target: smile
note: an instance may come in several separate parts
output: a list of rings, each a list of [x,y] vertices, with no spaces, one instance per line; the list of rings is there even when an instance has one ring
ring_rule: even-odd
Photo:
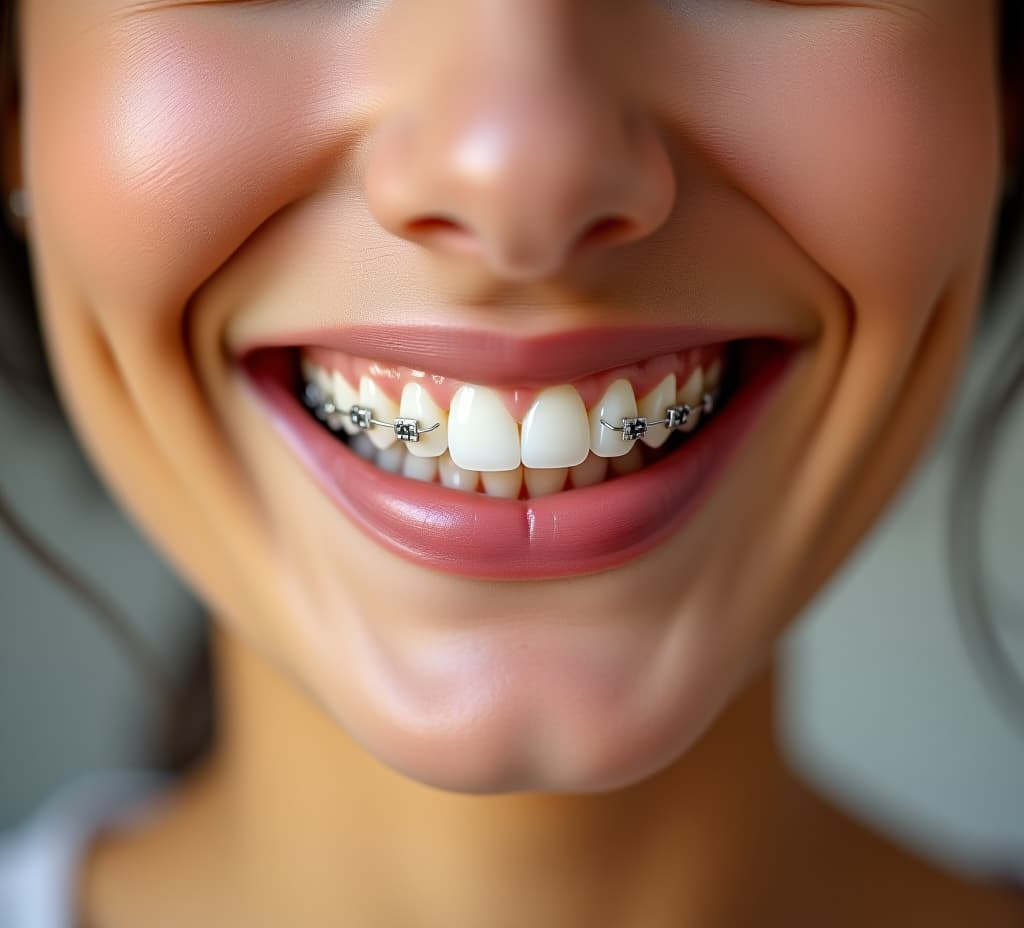
[[[417,480],[508,499],[531,498],[594,485],[638,470],[658,457],[654,452],[666,446],[675,433],[690,435],[711,412],[720,394],[726,345],[719,344],[695,348],[602,373],[577,382],[538,389],[495,389],[320,349],[303,349],[300,354],[304,401],[318,419],[362,457],[384,470]]]
[[[679,530],[710,490],[788,368],[794,346],[778,339],[756,338],[696,342],[695,334],[676,335],[677,349],[596,369],[615,342],[607,331],[588,361],[584,344],[538,342],[532,351],[490,339],[469,346],[462,368],[493,375],[477,384],[448,374],[459,367],[459,352],[435,352],[429,374],[401,346],[384,359],[352,353],[373,346],[357,336],[257,348],[242,355],[242,366],[276,426],[334,503],[370,536],[393,552],[425,566],[466,576],[500,579],[534,579],[590,573],[622,565]],[[533,355],[542,374],[518,362]],[[643,350],[643,332],[630,353]]]

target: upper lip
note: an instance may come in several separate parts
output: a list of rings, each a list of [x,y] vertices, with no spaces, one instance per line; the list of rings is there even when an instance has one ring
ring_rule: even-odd
[[[383,324],[318,329],[282,334],[243,346],[240,355],[263,348],[316,346],[333,349],[352,355],[472,382],[497,386],[528,386],[570,382],[600,372],[693,347],[741,339],[767,338],[796,341],[774,332],[718,326],[679,325],[673,326],[591,327],[530,336],[515,336],[493,331],[445,325],[405,325]]]

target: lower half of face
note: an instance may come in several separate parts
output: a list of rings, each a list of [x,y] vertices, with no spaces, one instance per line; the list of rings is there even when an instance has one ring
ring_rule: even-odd
[[[461,791],[601,791],[637,781],[681,756],[770,653],[779,636],[865,532],[924,446],[953,390],[983,283],[1000,170],[991,4],[880,2],[869,6],[732,2],[596,4],[397,0],[389,4],[135,4],[109,0],[28,0],[22,9],[24,167],[35,210],[30,237],[43,322],[63,394],[81,437],[119,498],[225,624],[301,684],[371,754],[419,781]]]

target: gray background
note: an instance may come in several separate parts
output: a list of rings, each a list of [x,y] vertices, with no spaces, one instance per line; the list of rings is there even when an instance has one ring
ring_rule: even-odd
[[[783,737],[793,764],[804,777],[854,813],[924,854],[970,872],[1012,869],[1024,875],[1024,721],[1015,727],[988,695],[978,668],[972,664],[955,620],[945,567],[942,530],[951,488],[950,457],[996,349],[1006,341],[1005,325],[998,325],[980,336],[953,411],[904,492],[827,590],[784,638]],[[154,725],[152,707],[127,662],[84,612],[0,532],[0,828],[11,825],[65,781],[86,770],[144,763]],[[4,394],[0,399],[0,482],[9,501],[61,552],[116,598],[170,663],[180,659],[195,628],[191,600],[139,536],[80,470],[77,454],[65,434]],[[1005,437],[988,501],[984,550],[1004,643],[1024,666],[1024,404],[1020,402]],[[1024,288],[1011,284],[1020,293],[1014,313],[1024,312]]]

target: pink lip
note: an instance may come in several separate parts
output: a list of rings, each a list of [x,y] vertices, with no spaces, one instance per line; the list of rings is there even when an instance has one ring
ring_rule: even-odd
[[[706,497],[780,385],[797,351],[784,342],[757,342],[756,363],[743,376],[737,392],[680,448],[633,474],[595,486],[531,500],[502,500],[391,475],[362,460],[318,424],[299,401],[294,351],[279,349],[251,351],[241,361],[274,423],[335,504],[367,534],[390,551],[423,566],[458,575],[494,579],[535,579],[578,575],[613,568],[636,558],[679,530]]]
[[[294,346],[322,346],[355,356],[416,369],[423,368],[429,358],[429,373],[492,386],[539,386],[576,381],[592,374],[693,347],[740,339],[779,338],[778,332],[708,326],[606,327],[564,331],[539,336],[511,337],[498,332],[453,327],[449,325],[382,325],[310,330],[285,333],[240,347],[235,353],[241,357],[258,348]]]

